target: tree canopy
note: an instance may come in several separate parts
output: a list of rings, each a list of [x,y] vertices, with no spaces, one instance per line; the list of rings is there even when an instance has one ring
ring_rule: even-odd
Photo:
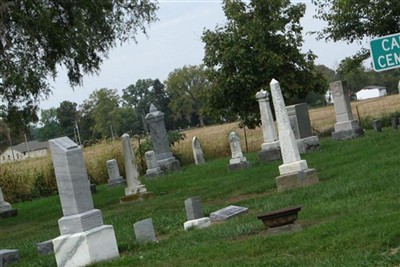
[[[47,80],[48,76],[56,77],[58,64],[66,69],[71,87],[81,84],[83,74],[87,73],[92,74],[98,71],[103,60],[111,48],[115,47],[118,43],[133,38],[140,32],[146,33],[146,28],[148,24],[156,20],[155,12],[158,6],[148,0],[118,0],[86,1],[70,0],[66,1],[48,0],[5,0],[0,2],[0,94],[2,102],[5,103],[6,115],[10,124],[13,120],[12,117],[21,115],[33,121],[37,120],[37,105],[41,97],[46,97],[51,91]]]
[[[208,69],[208,77],[213,86],[208,94],[209,104],[214,113],[221,116],[238,115],[244,121],[246,125],[251,127],[259,123],[259,115],[258,105],[255,96],[256,92],[262,89],[269,90],[269,84],[272,78],[279,80],[282,86],[286,99],[296,96],[301,98],[306,96],[309,91],[322,92],[326,90],[326,82],[322,75],[316,68],[314,64],[315,55],[310,51],[306,53],[301,52],[302,40],[300,20],[305,13],[305,4],[293,4],[288,0],[267,1],[263,0],[253,0],[247,4],[239,0],[227,0],[222,4],[227,20],[226,25],[218,26],[213,30],[205,30],[202,38],[205,43],[205,54],[204,61]]]

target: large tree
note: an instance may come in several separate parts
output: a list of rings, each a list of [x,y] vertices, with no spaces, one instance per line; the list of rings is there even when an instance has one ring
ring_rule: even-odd
[[[312,0],[316,7],[317,14],[314,16],[328,23],[318,34],[319,38],[334,41],[346,41],[349,43],[357,42],[361,43],[364,37],[373,38],[388,35],[400,32],[400,1],[395,0],[387,1],[365,0]],[[363,60],[370,56],[369,50],[364,48],[355,55],[356,65]]]
[[[99,71],[101,63],[111,49],[119,43],[131,38],[135,39],[138,32],[146,32],[147,25],[156,19],[155,12],[157,6],[149,0],[112,0],[92,1],[70,0],[65,1],[51,0],[2,0],[0,5],[0,94],[2,102],[6,104],[8,122],[13,123],[15,116],[20,116],[31,121],[37,120],[37,107],[40,97],[46,97],[51,91],[46,77],[51,76],[55,77],[57,73],[57,66],[61,65],[66,69],[71,87],[81,84],[83,74],[87,73],[92,74]]]
[[[205,74],[205,67],[201,65],[199,66],[184,66],[183,68],[177,69],[170,73],[166,81],[165,82],[168,94],[170,95],[171,100],[169,106],[175,116],[185,118],[190,122],[193,114],[198,118],[200,126],[204,126],[204,119],[203,110],[205,90],[210,86]]]
[[[226,25],[216,27],[214,31],[210,30],[205,31],[202,38],[205,43],[205,53],[204,62],[209,68],[209,78],[212,85],[208,99],[213,111],[219,115],[239,115],[248,127],[255,126],[259,121],[259,109],[254,95],[261,89],[269,90],[269,84],[272,78],[279,80],[285,97],[288,99],[294,96],[302,98],[310,91],[323,92],[326,88],[326,83],[320,72],[316,70],[314,63],[315,55],[310,51],[306,53],[301,52],[302,40],[300,20],[305,13],[305,4],[291,4],[290,0],[253,0],[247,4],[239,0],[225,0],[223,6],[227,21]]]

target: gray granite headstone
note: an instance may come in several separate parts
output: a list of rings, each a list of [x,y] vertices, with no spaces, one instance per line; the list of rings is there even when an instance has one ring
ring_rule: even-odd
[[[382,121],[380,120],[373,120],[372,123],[373,130],[376,132],[382,132]]]
[[[392,128],[393,130],[397,130],[398,128],[399,117],[398,116],[394,116],[391,118],[391,122]]]
[[[11,204],[5,201],[4,198],[1,187],[0,188],[0,218],[6,218],[16,216],[17,214],[18,213],[16,209],[12,209]]]
[[[192,140],[192,147],[194,159],[196,165],[200,165],[205,163],[205,161],[202,148],[201,145],[200,141],[195,135]]]
[[[175,158],[172,154],[171,150],[169,146],[168,137],[165,127],[164,118],[164,113],[158,111],[156,107],[151,103],[149,112],[146,116],[145,119],[149,127],[151,137],[153,144],[155,155],[159,166],[164,172],[171,171],[175,171],[180,169],[180,163]]]
[[[134,231],[136,239],[139,242],[147,243],[148,242],[157,242],[152,220],[153,219],[149,218],[144,220],[136,222],[134,225]]]
[[[199,219],[203,217],[204,217],[202,205],[200,197],[196,196],[197,197],[192,197],[187,199],[184,201],[187,218],[188,222],[190,220]]]
[[[107,170],[109,178],[108,181],[108,186],[115,186],[120,185],[124,183],[124,179],[123,178],[120,174],[118,166],[117,160],[113,159],[106,161]]]
[[[232,205],[230,206],[229,206],[211,213],[210,216],[211,221],[223,221],[231,219],[231,218],[239,215],[248,211],[248,208],[237,206]]]
[[[0,267],[6,266],[10,265],[19,261],[19,259],[20,259],[18,250],[6,249],[1,249],[0,252]]]
[[[146,179],[150,179],[151,177],[158,176],[164,174],[164,173],[158,165],[155,155],[154,151],[147,151],[145,154],[146,163],[147,167],[146,174]]]

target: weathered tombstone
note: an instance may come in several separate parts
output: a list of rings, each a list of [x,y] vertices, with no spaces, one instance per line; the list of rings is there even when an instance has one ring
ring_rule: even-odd
[[[271,161],[281,159],[280,147],[273,118],[269,100],[269,92],[262,90],[255,95],[259,103],[260,112],[261,118],[261,123],[262,121],[261,127],[263,135],[263,143],[261,146],[261,151],[258,152],[258,157],[260,161]]]
[[[330,88],[332,92],[336,117],[336,122],[334,126],[334,131],[332,135],[333,140],[344,140],[358,137],[364,135],[364,130],[359,127],[358,121],[353,119],[353,116],[351,108],[349,94],[347,89],[343,87],[341,81],[338,81],[330,83]]]
[[[58,266],[84,266],[96,262],[113,258],[119,256],[114,230],[112,225],[104,225],[102,215],[100,210],[94,208],[93,201],[91,195],[87,173],[84,162],[82,150],[77,144],[67,137],[49,140],[50,149],[63,213],[63,217],[58,222],[61,235],[53,240],[54,250],[57,263]]]
[[[250,162],[247,161],[246,157],[244,157],[242,151],[240,143],[240,138],[238,134],[234,132],[231,132],[228,137],[228,141],[229,140],[232,157],[229,162],[230,163],[228,166],[228,170],[235,170],[250,167]]]
[[[227,207],[226,207],[211,213],[210,216],[211,221],[223,221],[228,220],[243,213],[244,213],[248,212],[248,208],[237,206],[231,205]]]
[[[194,159],[196,165],[200,165],[205,163],[205,159],[204,158],[202,148],[199,140],[197,137],[193,137],[192,142],[192,147]]]
[[[164,172],[175,171],[180,169],[180,164],[178,160],[173,156],[169,146],[168,138],[164,122],[164,113],[158,111],[156,107],[152,103],[150,106],[150,112],[146,115],[145,119],[148,124],[156,158],[159,166]]]
[[[1,249],[0,252],[0,267],[6,266],[15,263],[19,261],[19,259],[20,259],[18,250],[10,249]]]
[[[136,239],[139,242],[145,243],[152,242],[157,242],[152,220],[153,219],[149,218],[144,220],[136,222],[134,225],[134,231]]]
[[[380,120],[373,120],[372,123],[373,130],[376,132],[382,132],[382,121]]]
[[[164,173],[158,165],[155,155],[154,151],[148,151],[145,153],[146,165],[147,165],[146,176],[145,174],[146,179],[151,179],[151,178],[156,176],[163,175]]]
[[[394,116],[391,118],[391,122],[392,128],[393,130],[397,130],[398,126],[399,118],[398,116]]]
[[[41,242],[36,244],[38,253],[40,255],[45,255],[54,253],[54,248],[52,240],[48,240],[48,241]]]
[[[192,197],[187,199],[184,201],[187,218],[187,220],[189,220],[184,223],[184,229],[187,230],[193,228],[204,228],[210,226],[211,224],[210,218],[204,216],[203,210],[200,197],[196,196],[197,197]]]
[[[203,210],[200,197],[196,196],[197,197],[192,197],[187,199],[184,201],[187,218],[187,220],[191,220],[198,219],[204,217]]]
[[[109,160],[107,160],[106,163],[109,179],[108,180],[108,185],[109,187],[116,186],[126,183],[125,182],[123,178],[120,174],[118,166],[117,160],[113,159]]]
[[[286,107],[289,118],[290,125],[292,128],[297,144],[300,153],[306,153],[318,150],[320,145],[318,136],[313,136],[312,134],[311,123],[309,115],[308,105],[305,103],[299,103],[301,104],[292,105]]]
[[[139,176],[135,159],[135,155],[131,143],[130,138],[128,134],[123,134],[121,138],[124,161],[127,186],[125,189],[125,196],[120,198],[120,203],[127,203],[145,199],[149,197],[152,193],[147,192],[146,186],[140,183]]]
[[[280,176],[276,178],[277,187],[278,191],[281,191],[294,188],[307,186],[318,182],[318,178],[314,169],[309,169],[305,160],[301,160],[299,152],[293,131],[290,125],[289,119],[280,87],[279,82],[274,79],[273,78],[270,84],[274,107],[278,125],[279,137],[283,162],[279,167]]]
[[[16,216],[17,214],[18,213],[16,209],[12,209],[11,204],[5,201],[4,198],[1,187],[0,188],[0,218],[6,218]]]

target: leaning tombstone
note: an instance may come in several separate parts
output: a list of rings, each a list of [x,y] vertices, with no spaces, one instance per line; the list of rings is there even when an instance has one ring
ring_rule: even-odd
[[[12,209],[11,204],[5,201],[4,198],[1,187],[0,188],[0,218],[5,218],[17,216],[18,212],[16,209]]]
[[[306,160],[301,160],[299,152],[293,131],[290,125],[289,119],[280,87],[279,82],[274,79],[273,78],[270,84],[272,97],[278,124],[279,139],[280,141],[283,164],[279,166],[279,170],[280,176],[276,177],[276,180],[278,192],[294,188],[303,187],[317,183],[318,179],[315,169],[309,169]]]
[[[164,119],[164,113],[158,111],[156,107],[151,103],[149,112],[146,116],[145,119],[149,127],[151,137],[153,144],[154,150],[158,165],[164,172],[170,172],[175,171],[180,169],[180,162],[173,156],[169,146],[168,136],[165,128]]]
[[[153,219],[149,218],[135,223],[134,226],[134,230],[135,236],[137,241],[143,243],[153,242],[157,242],[152,220]]]
[[[229,162],[228,169],[229,170],[233,171],[234,170],[242,169],[250,167],[251,165],[243,155],[240,143],[240,139],[239,135],[235,132],[231,132],[228,137],[229,142],[232,156]]]
[[[380,120],[373,120],[372,123],[372,127],[375,132],[382,132],[382,121]]]
[[[112,225],[104,225],[101,211],[94,208],[90,190],[87,172],[84,162],[82,150],[77,144],[67,137],[49,140],[50,149],[63,213],[63,217],[57,221],[61,235],[53,240],[53,242],[57,266],[84,266],[119,256],[114,230]]]
[[[0,252],[0,267],[1,267],[13,264],[19,262],[20,258],[19,253],[19,251],[14,249],[1,249]]]
[[[187,199],[184,201],[187,218],[187,220],[184,224],[184,229],[187,230],[194,228],[205,228],[211,225],[211,222],[209,217],[204,217],[204,215],[200,197],[196,196],[197,197],[192,197]]]
[[[147,151],[145,154],[145,156],[147,168],[145,178],[146,176],[146,180],[148,180],[156,176],[159,176],[164,174],[164,173],[158,165],[154,152],[155,151]]]
[[[139,175],[135,159],[135,155],[131,143],[129,134],[123,134],[121,138],[122,144],[122,148],[125,166],[125,170],[127,186],[125,189],[125,196],[120,198],[120,203],[126,203],[133,202],[146,199],[151,196],[151,193],[147,191],[146,187],[141,182],[139,179]]]
[[[118,166],[117,160],[113,159],[106,161],[107,170],[109,178],[108,181],[108,186],[111,187],[121,185],[125,183],[124,179],[123,178],[120,174]]]
[[[269,100],[269,92],[262,90],[255,95],[259,103],[260,112],[261,120],[261,127],[263,135],[263,143],[261,146],[261,151],[258,152],[258,157],[260,161],[272,161],[276,160],[281,159],[281,155],[279,142],[276,131],[275,124],[273,118]]]
[[[343,140],[355,138],[364,135],[364,131],[359,125],[357,120],[353,119],[353,116],[350,103],[350,99],[348,89],[344,88],[341,81],[338,81],[330,83],[330,88],[332,92],[336,117],[336,121],[337,121],[334,125],[334,131],[332,134],[332,140]]]
[[[311,123],[309,115],[308,105],[305,103],[301,103],[293,105],[286,107],[289,118],[289,121],[293,131],[300,154],[301,153],[306,153],[314,151],[319,150],[320,144],[318,136],[313,136],[312,132]]]
[[[192,142],[192,147],[194,159],[196,165],[200,165],[205,163],[205,161],[202,148],[199,140],[197,137],[193,137]]]

